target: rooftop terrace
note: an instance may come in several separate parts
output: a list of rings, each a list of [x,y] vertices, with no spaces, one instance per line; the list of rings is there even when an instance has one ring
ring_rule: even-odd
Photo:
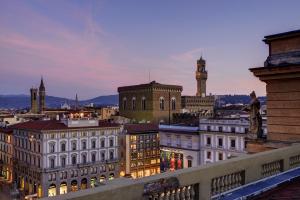
[[[91,200],[104,200],[108,199],[113,200],[126,199],[136,200],[145,199],[149,200],[160,199],[168,200],[175,199],[183,200],[190,199],[205,200],[214,198],[220,194],[233,189],[258,180],[264,178],[298,167],[300,164],[300,144],[292,146],[264,152],[251,155],[247,155],[203,166],[179,170],[173,172],[169,172],[136,180],[121,178],[106,182],[106,184],[93,189],[89,189],[77,192],[73,192],[55,197],[51,197],[52,200],[63,200],[67,199],[72,200],[86,199]]]

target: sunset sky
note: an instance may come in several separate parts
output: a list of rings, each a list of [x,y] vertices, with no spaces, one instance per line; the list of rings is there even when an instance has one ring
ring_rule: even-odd
[[[0,94],[29,94],[29,87],[38,86],[41,76],[44,77],[47,95],[74,98],[77,92],[81,100],[101,95],[116,94],[119,86],[144,83],[149,82],[149,71],[152,79],[162,83],[183,85],[183,94],[190,95],[195,94],[196,84],[194,74],[196,67],[196,60],[202,55],[206,59],[208,73],[207,92],[214,94],[249,94],[253,89],[260,95],[265,95],[265,85],[256,78],[249,72],[248,68],[262,66],[268,54],[267,46],[262,42],[263,36],[277,33],[300,29],[300,1],[258,0],[247,1],[233,0],[210,0],[204,1],[180,0],[154,0],[148,1],[114,0],[100,1],[84,0],[80,1],[44,0],[29,1],[23,0],[0,0]]]

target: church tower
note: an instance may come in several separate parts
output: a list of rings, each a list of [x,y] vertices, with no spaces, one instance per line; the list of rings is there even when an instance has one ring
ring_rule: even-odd
[[[207,72],[205,68],[206,66],[206,62],[202,57],[202,55],[198,61],[197,59],[197,69],[196,73],[197,87],[197,91],[196,96],[206,97],[206,88]]]
[[[42,113],[43,113],[43,112],[45,109],[45,97],[46,95],[45,88],[43,80],[43,78],[41,78],[41,80],[39,88],[39,112]]]
[[[38,90],[37,88],[33,88],[33,86],[30,90],[31,98],[31,112],[34,113],[38,113],[38,105],[37,96]]]

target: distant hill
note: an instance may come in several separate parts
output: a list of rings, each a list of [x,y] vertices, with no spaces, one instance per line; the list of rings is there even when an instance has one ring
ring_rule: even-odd
[[[30,96],[28,95],[0,95],[0,108],[14,108],[18,109],[25,108],[29,108],[30,106]],[[234,104],[247,104],[251,101],[249,95],[218,95],[219,98],[217,100],[217,105]],[[92,103],[95,105],[117,105],[118,103],[118,95],[107,95],[105,96],[99,96],[91,99],[79,101],[80,106],[81,105],[87,105]],[[50,96],[46,96],[46,106],[49,108],[58,108],[63,104],[66,102],[70,105],[74,105],[75,103],[74,99],[70,99],[58,97]],[[259,97],[260,100],[263,105],[266,101],[266,97]]]
[[[0,108],[13,108],[17,109],[28,108],[30,107],[30,96],[28,95],[0,95]],[[80,105],[86,105],[92,103],[95,105],[117,105],[118,103],[118,95],[108,95],[106,96],[98,96],[98,97],[86,100],[80,101],[79,102]],[[58,97],[50,96],[46,96],[46,106],[49,108],[58,108],[63,104],[66,102],[71,105],[74,105],[75,103],[74,99],[70,99]]]
[[[217,100],[217,104],[223,105],[228,104],[249,104],[249,103],[251,100],[249,95],[217,95],[220,97]],[[258,97],[262,105],[266,104],[266,97],[264,96],[260,97]]]

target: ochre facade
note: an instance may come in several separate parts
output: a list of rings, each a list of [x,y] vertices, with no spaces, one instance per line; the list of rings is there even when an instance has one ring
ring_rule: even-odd
[[[120,87],[118,88],[119,96],[119,106],[120,116],[122,116],[130,119],[134,122],[150,122],[157,123],[161,122],[166,123],[172,123],[172,117],[174,113],[179,113],[181,109],[181,98],[182,86],[172,85],[166,85],[158,83],[154,81],[152,83],[130,86]]]

